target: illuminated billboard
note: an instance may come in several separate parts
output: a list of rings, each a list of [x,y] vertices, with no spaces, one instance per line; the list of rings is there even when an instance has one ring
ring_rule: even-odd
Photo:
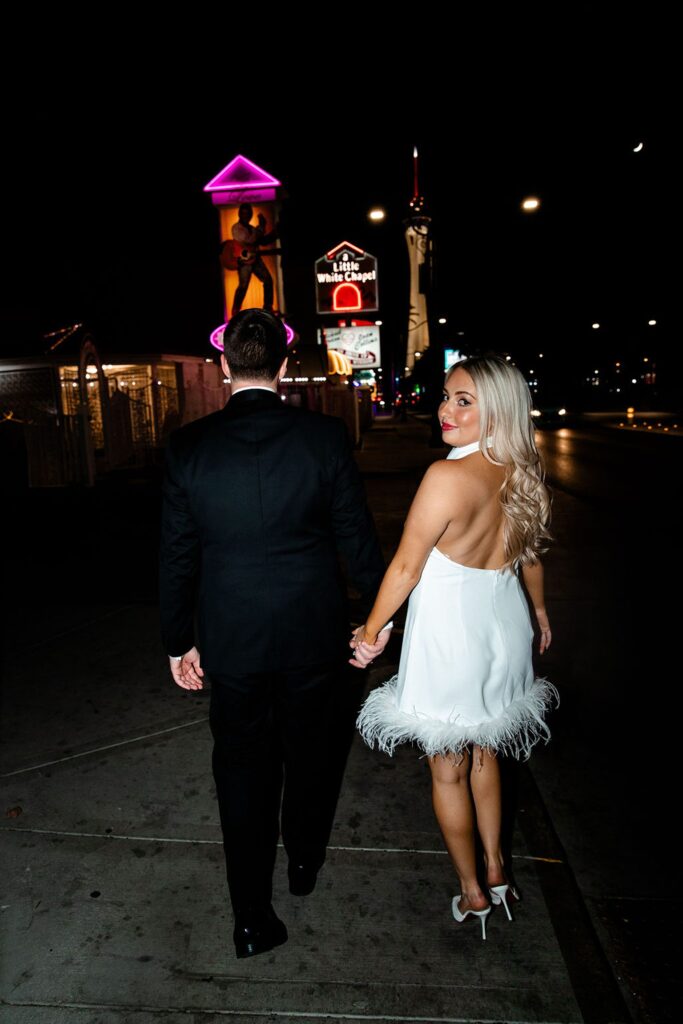
[[[467,357],[458,350],[450,348],[446,348],[444,351],[444,370],[447,371],[453,366]]]
[[[380,328],[374,325],[366,326],[323,328],[321,333],[328,349],[340,352],[349,358],[354,369],[372,369],[381,367]]]
[[[335,313],[376,311],[378,307],[378,279],[376,258],[348,242],[344,241],[316,261],[315,268],[317,313]]]

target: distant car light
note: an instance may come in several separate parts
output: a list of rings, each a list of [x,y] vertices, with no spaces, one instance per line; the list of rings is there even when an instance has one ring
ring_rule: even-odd
[[[560,408],[558,411],[558,415],[562,416],[566,415],[567,411],[565,408]]]
[[[531,414],[531,416],[536,418],[541,416],[542,415],[541,411],[536,409],[532,409]]]

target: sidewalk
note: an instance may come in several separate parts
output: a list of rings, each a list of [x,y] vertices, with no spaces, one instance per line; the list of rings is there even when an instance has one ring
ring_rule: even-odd
[[[210,762],[207,693],[189,694],[173,688],[159,641],[156,609],[149,604],[93,605],[26,609],[33,621],[18,622],[7,660],[3,763],[2,908],[2,1021],[11,1024],[104,1024],[233,1020],[314,1022],[321,1020],[569,1022],[629,1020],[573,876],[528,766],[509,774],[518,807],[512,845],[515,877],[523,896],[511,926],[500,909],[489,918],[488,942],[482,943],[477,921],[458,927],[449,915],[455,880],[431,811],[428,767],[412,750],[403,749],[392,759],[354,742],[327,860],[314,894],[304,899],[289,896],[282,854],[276,872],[274,905],[290,929],[287,945],[249,960],[235,960]],[[385,423],[370,431],[358,456],[387,554],[397,543],[408,501],[428,463],[444,454],[425,447],[425,427],[410,421],[405,425]],[[398,657],[400,635],[370,675],[370,684],[391,675]]]

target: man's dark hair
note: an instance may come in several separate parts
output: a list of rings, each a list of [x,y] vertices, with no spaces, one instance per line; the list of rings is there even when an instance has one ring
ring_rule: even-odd
[[[224,332],[224,354],[234,378],[272,381],[276,376],[281,365],[287,354],[287,341],[286,332],[281,320],[265,310],[258,308],[251,308],[240,312],[231,318]]]

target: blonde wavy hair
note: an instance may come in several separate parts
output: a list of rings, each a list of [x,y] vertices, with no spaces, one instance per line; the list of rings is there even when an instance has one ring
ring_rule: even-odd
[[[505,479],[501,488],[501,501],[504,517],[504,539],[505,567],[514,570],[519,566],[532,565],[547,548],[543,543],[550,539],[551,498],[544,482],[545,474],[543,464],[535,443],[534,430],[531,414],[532,404],[530,392],[522,373],[508,361],[497,355],[472,356],[455,364],[449,374],[457,368],[465,370],[471,377],[476,388],[480,417],[480,439],[484,456],[491,462],[506,467]],[[489,447],[482,439],[493,439]]]

